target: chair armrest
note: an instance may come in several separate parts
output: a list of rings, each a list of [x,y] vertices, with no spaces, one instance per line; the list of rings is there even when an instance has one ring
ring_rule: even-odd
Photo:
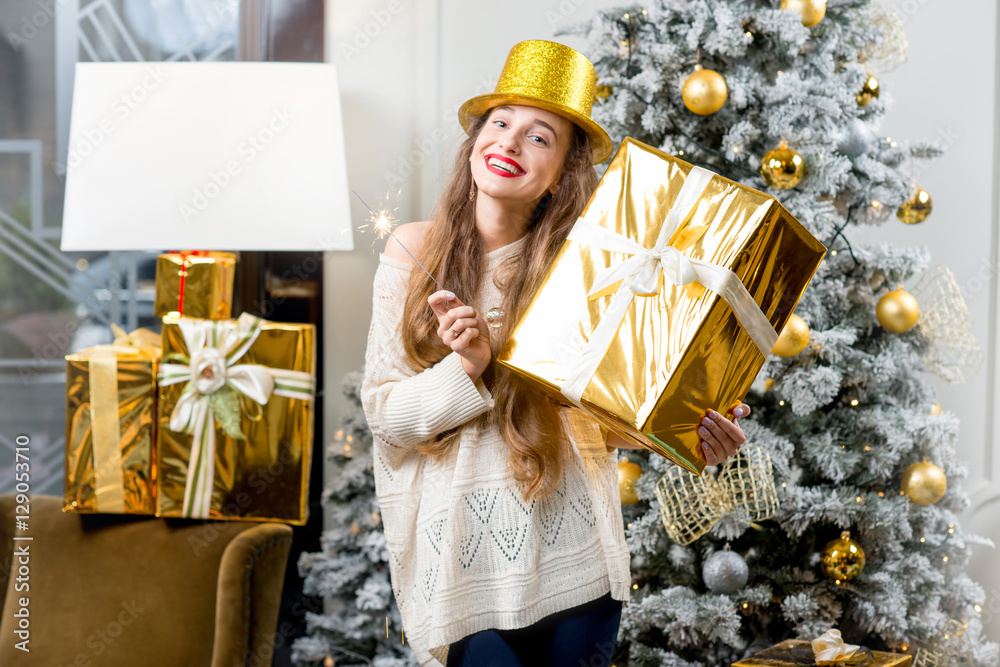
[[[271,664],[274,647],[274,641],[286,565],[292,539],[292,529],[287,525],[275,523],[264,523],[242,532],[227,547],[221,561],[218,581],[215,638],[212,667],[243,667],[247,665]]]

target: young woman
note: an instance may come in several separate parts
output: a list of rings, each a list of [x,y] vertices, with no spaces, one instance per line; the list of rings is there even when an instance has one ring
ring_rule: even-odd
[[[387,244],[376,274],[362,400],[373,435],[375,480],[390,557],[390,573],[406,636],[421,665],[607,665],[615,644],[622,606],[630,597],[629,553],[624,538],[617,478],[617,448],[630,445],[575,408],[555,403],[494,361],[598,182],[593,166],[610,155],[611,139],[589,116],[597,79],[590,61],[576,51],[552,42],[531,41],[513,47],[495,92],[468,100],[459,115],[470,137],[462,144],[432,220],[400,226]],[[734,453],[745,438],[738,424],[708,410],[702,428],[706,461],[715,465]],[[411,251],[447,290],[440,290],[410,259]],[[742,404],[735,415],[750,414]]]

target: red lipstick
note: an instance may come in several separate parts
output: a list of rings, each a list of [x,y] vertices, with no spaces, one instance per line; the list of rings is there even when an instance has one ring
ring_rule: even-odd
[[[525,175],[526,171],[515,161],[497,154],[487,154],[484,158],[487,169],[491,172],[504,177],[519,177]],[[501,167],[490,163],[492,159],[508,168]]]

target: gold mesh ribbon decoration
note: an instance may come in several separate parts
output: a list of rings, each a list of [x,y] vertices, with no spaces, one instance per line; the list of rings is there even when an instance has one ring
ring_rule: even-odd
[[[953,618],[943,624],[941,631],[933,639],[930,647],[921,648],[917,651],[912,667],[937,667],[947,665],[974,664],[973,646],[966,633],[969,625]]]
[[[657,482],[655,489],[663,522],[669,537],[680,545],[690,544],[705,534],[725,515],[735,510],[744,509],[750,521],[765,520],[775,515],[779,507],[770,455],[766,449],[758,445],[743,445],[733,458],[723,465],[717,476],[705,475],[697,476],[680,467],[673,467]]]
[[[973,377],[981,368],[984,357],[983,351],[971,333],[972,319],[954,275],[947,266],[937,265],[926,271],[910,291],[919,303],[920,313],[917,327],[930,344],[921,357],[931,370],[945,381],[954,384],[964,383]]]
[[[869,20],[873,26],[880,28],[882,33],[882,39],[871,42],[863,48],[860,57],[867,70],[881,74],[891,71],[900,65],[906,62],[908,58],[909,46],[900,15],[895,11],[888,11],[877,3],[872,3]]]

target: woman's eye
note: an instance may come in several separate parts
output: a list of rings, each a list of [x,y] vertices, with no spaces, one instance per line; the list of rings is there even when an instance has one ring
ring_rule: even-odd
[[[548,145],[548,143],[545,138],[542,137],[537,135],[534,135],[530,138],[534,141],[542,145]]]
[[[505,121],[499,120],[495,120],[494,123],[499,127],[504,128],[508,127]]]

